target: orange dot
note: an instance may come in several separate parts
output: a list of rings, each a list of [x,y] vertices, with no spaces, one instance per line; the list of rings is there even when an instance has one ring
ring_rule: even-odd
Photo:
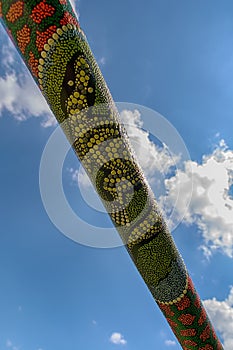
[[[20,30],[17,33],[17,37],[18,45],[22,53],[24,54],[27,46],[30,42],[30,33],[31,33],[30,29],[27,25],[23,25],[25,26]]]
[[[7,20],[12,23],[13,23],[19,18],[23,15],[24,4],[23,1],[17,1],[11,5],[9,10],[7,14],[6,15]]]

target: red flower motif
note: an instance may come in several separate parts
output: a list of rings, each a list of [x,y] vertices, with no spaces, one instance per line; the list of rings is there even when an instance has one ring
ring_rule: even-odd
[[[189,275],[188,280],[188,290],[191,291],[192,294],[196,294],[194,286],[191,278],[190,277]]]
[[[194,304],[197,309],[198,307],[198,310],[201,306],[201,302],[199,297],[197,295],[197,297]]]
[[[159,304],[160,309],[168,316],[174,316],[175,314],[171,309],[169,305],[163,304]]]
[[[31,32],[30,28],[26,25],[24,25],[24,27],[20,30],[17,33],[17,39],[18,45],[22,53],[23,54],[24,54],[27,46],[30,42],[30,36]]]
[[[183,314],[177,319],[183,323],[181,324],[187,325],[191,325],[193,322],[195,318],[196,317],[190,314]]]
[[[198,319],[198,324],[201,325],[206,321],[206,313],[203,307],[201,310],[201,314],[199,320]]]
[[[205,342],[210,336],[210,327],[208,324],[205,329],[203,331],[200,336],[200,339]]]
[[[77,19],[68,12],[66,12],[68,11],[64,12],[64,16],[63,17],[60,21],[60,24],[63,25],[72,24],[78,27],[79,27],[79,23],[78,23]]]
[[[35,77],[38,77],[38,68],[39,60],[35,58],[34,54],[31,51],[29,54],[29,58],[28,63],[30,67],[30,69],[32,73]]]
[[[36,41],[36,45],[39,52],[43,51],[44,49],[44,45],[47,43],[48,39],[52,37],[52,34],[56,32],[57,27],[54,25],[52,26],[50,26],[47,30],[43,32],[37,31],[36,34],[37,34]]]
[[[213,345],[208,344],[206,345],[204,346],[206,347],[202,347],[198,349],[200,350],[213,350],[215,349],[211,346]]]
[[[12,23],[13,23],[19,18],[23,15],[24,4],[23,1],[17,1],[11,5],[9,10],[7,14],[6,15],[7,20]]]
[[[178,326],[174,321],[169,318],[167,318],[167,320],[172,329],[174,329]]]
[[[48,4],[46,4],[46,0],[42,0],[39,4],[36,5],[32,11],[31,17],[35,23],[40,24],[44,18],[48,17],[53,15],[55,11],[55,8],[52,6]]]
[[[184,340],[183,344],[184,342],[184,345],[191,346],[195,346],[199,345],[195,342],[191,340],[186,340],[188,339]]]
[[[186,330],[181,330],[180,333],[181,336],[196,336],[196,330],[194,329],[184,329]]]
[[[191,303],[189,298],[188,298],[186,294],[181,300],[182,301],[177,302],[176,305],[177,309],[180,311],[184,310],[189,307]]]

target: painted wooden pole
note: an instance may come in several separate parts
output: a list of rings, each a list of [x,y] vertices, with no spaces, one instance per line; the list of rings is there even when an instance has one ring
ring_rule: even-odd
[[[60,124],[93,183],[137,268],[172,329],[183,349],[216,350],[223,349],[190,278],[183,261],[176,247],[159,210],[156,201],[132,152],[125,132],[119,121],[118,114],[108,89],[73,10],[68,0],[0,0],[0,16],[4,26],[20,53],[56,118]]]

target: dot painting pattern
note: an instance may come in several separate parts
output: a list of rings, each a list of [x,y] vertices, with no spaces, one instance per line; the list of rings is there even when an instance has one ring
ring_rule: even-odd
[[[179,298],[178,302],[168,305],[158,303],[161,309],[168,321],[173,330],[177,338],[182,345],[184,349],[195,349],[222,350],[222,345],[218,340],[216,335],[213,329],[210,324],[208,317],[203,307],[199,297],[197,293],[194,288],[192,281],[189,276],[188,281],[188,288],[183,298]]]
[[[10,36],[14,42],[57,119],[92,181],[123,241],[129,253],[181,345],[183,349],[216,350],[223,349],[208,318],[198,295],[194,288],[185,266],[162,217],[152,193],[133,155],[124,129],[120,124],[117,112],[106,84],[68,0],[32,0],[28,1],[0,0],[0,15]]]

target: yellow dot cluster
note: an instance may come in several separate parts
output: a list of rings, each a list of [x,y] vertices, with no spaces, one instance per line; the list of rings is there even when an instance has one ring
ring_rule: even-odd
[[[56,33],[53,33],[52,38],[49,38],[47,42],[44,46],[44,50],[41,53],[41,57],[39,60],[38,71],[40,72],[38,73],[39,79],[39,85],[42,90],[43,90],[43,79],[46,72],[46,71],[44,68],[45,63],[45,59],[47,58],[48,53],[54,45],[59,39],[63,34],[69,30],[73,29],[75,27],[71,24],[66,24],[68,25],[63,25],[62,28],[58,28],[56,31]]]
[[[71,87],[74,87],[74,91],[68,98],[66,102],[66,107],[70,116],[74,115],[78,113],[83,109],[88,107],[88,102],[87,98],[88,94],[94,94],[94,87],[89,85],[91,73],[89,64],[83,56],[79,56],[76,61],[74,66],[75,72],[75,80],[69,80],[67,84]]]
[[[105,121],[95,122],[97,125],[91,129],[86,129],[87,125],[82,121],[82,114],[79,114],[78,119],[76,115],[73,119],[77,118],[75,122],[74,132],[75,138],[74,147],[81,160],[89,151],[91,155],[100,166],[105,163],[107,159],[112,158],[118,158],[119,154],[118,150],[122,144],[122,140],[120,136],[119,126],[110,121]],[[99,145],[106,141],[110,139],[113,141],[108,143],[109,147],[104,150],[99,151]],[[119,140],[116,142],[113,140],[117,138]]]
[[[131,221],[135,219],[143,207],[140,203],[136,211],[132,209],[141,201],[144,205],[147,193],[142,188],[140,175],[138,172],[134,171],[135,167],[134,163],[130,157],[129,153],[122,158],[120,153],[118,158],[114,158],[104,164],[99,171],[96,182],[97,190],[102,199],[109,201],[110,211],[110,215],[116,226],[130,226]],[[111,147],[106,147],[106,152],[110,151]],[[118,138],[115,143],[119,142]]]
[[[151,211],[143,218],[142,217],[140,221],[138,221],[137,225],[132,231],[128,240],[128,246],[131,250],[133,246],[146,239],[148,239],[160,233],[163,229],[163,224],[161,220],[161,216],[158,215],[157,211],[153,210],[149,210]]]

